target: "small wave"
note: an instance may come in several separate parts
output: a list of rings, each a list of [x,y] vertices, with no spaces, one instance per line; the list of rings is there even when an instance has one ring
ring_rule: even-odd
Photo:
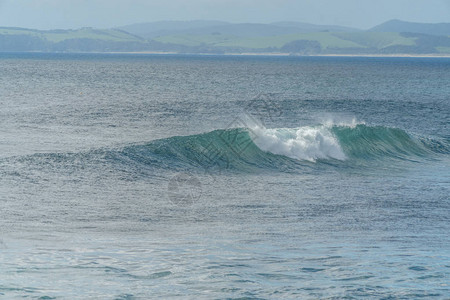
[[[134,145],[123,149],[122,155],[145,164],[159,163],[168,168],[185,165],[198,166],[208,168],[247,170],[254,168],[280,168],[287,169],[297,167],[301,165],[331,161],[351,164],[354,160],[367,161],[383,159],[392,159],[411,160],[415,157],[422,157],[435,153],[448,153],[449,147],[444,143],[436,140],[414,137],[401,129],[378,126],[368,126],[364,124],[338,125],[328,125],[307,126],[296,128],[278,128],[268,129],[260,127],[224,129],[196,135],[186,136],[179,136],[153,141],[145,145]]]
[[[17,158],[17,162],[22,162],[24,170],[28,168],[31,160],[39,167],[58,169],[61,164],[67,164],[66,169],[83,169],[90,165],[105,169],[114,165],[114,169],[128,173],[139,174],[143,172],[153,174],[156,169],[177,171],[194,169],[214,171],[232,170],[252,173],[256,170],[272,170],[293,171],[325,165],[333,165],[338,167],[367,166],[374,161],[378,162],[394,163],[399,160],[406,161],[419,161],[424,158],[450,153],[449,142],[430,138],[416,137],[401,129],[379,126],[369,126],[364,124],[336,125],[325,124],[314,126],[305,126],[297,128],[273,128],[269,129],[260,127],[223,129],[189,136],[176,136],[152,141],[146,144],[126,146],[120,149],[100,149],[79,153],[62,153],[38,154],[27,157]]]

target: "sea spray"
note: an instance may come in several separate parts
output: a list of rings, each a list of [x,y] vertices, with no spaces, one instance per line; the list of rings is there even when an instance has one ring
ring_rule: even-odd
[[[256,137],[254,140],[255,143],[261,150],[275,154],[286,156],[294,159],[314,162],[318,159],[332,159],[345,160],[346,156],[343,151],[338,141],[327,126],[308,126],[297,128],[280,128],[268,129],[260,127],[256,127],[252,129],[255,133]]]

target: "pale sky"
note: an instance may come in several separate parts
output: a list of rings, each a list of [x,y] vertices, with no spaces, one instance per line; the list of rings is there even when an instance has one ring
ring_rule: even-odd
[[[165,20],[214,20],[227,21],[235,23],[249,22],[256,23],[267,23],[281,21],[297,21],[317,24],[340,25],[367,29],[391,19],[397,19],[416,22],[450,22],[450,0],[146,0],[0,0],[0,26],[12,26],[41,29],[93,27],[106,28],[143,22],[149,22]]]

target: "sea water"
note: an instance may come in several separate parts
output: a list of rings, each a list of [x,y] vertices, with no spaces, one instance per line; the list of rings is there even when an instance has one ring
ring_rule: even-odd
[[[70,54],[26,54],[0,53],[0,297],[42,299],[138,299],[161,298],[214,299],[381,299],[450,298],[450,171],[450,58],[252,57]]]

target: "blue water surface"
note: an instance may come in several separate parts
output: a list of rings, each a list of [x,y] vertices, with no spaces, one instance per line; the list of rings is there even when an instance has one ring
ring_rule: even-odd
[[[450,172],[450,58],[289,57],[262,57],[100,54],[1,53],[0,64],[0,296],[5,298],[58,299],[147,299],[151,298],[242,299],[450,299],[449,277],[450,273]]]

